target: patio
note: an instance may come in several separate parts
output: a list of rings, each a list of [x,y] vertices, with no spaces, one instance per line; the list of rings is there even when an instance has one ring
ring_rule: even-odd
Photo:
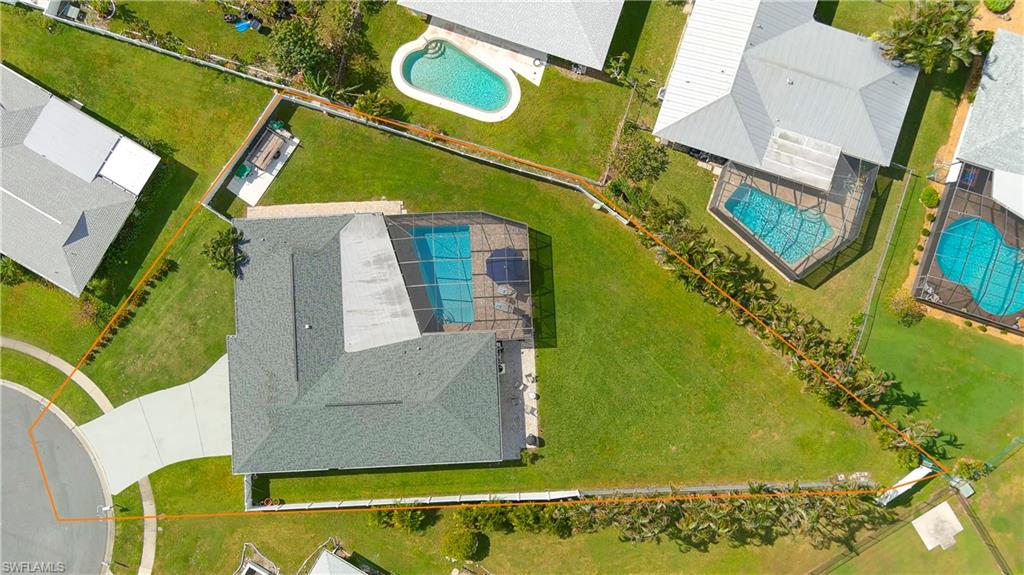
[[[260,200],[291,155],[301,142],[281,125],[266,127],[252,147],[248,150],[244,161],[236,167],[232,178],[226,188],[250,206],[255,206]]]

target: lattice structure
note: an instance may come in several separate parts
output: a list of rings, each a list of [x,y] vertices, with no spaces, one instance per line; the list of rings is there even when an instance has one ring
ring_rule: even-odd
[[[495,331],[498,340],[518,340],[530,338],[533,333],[530,269],[529,228],[524,224],[482,212],[450,212],[386,216],[388,230],[421,332],[443,332],[473,330]]]
[[[928,243],[925,249],[913,292],[917,298],[933,306],[1005,329],[1021,332],[1024,327],[1024,256],[1021,251],[1024,240],[1024,221],[992,198],[992,172],[970,164],[964,164],[956,181],[948,184]]]
[[[781,274],[792,280],[799,279],[852,243],[858,237],[878,171],[878,166],[846,155],[841,155],[828,191],[789,180],[762,170],[731,162],[725,164],[709,204],[709,211]]]

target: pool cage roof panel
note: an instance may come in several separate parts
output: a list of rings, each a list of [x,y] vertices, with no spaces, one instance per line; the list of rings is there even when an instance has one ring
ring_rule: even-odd
[[[385,216],[391,240],[419,328],[423,333],[480,330],[494,331],[499,340],[525,339],[533,336],[531,277],[530,271],[529,227],[524,224],[483,212],[444,212]]]
[[[1020,250],[1024,244],[1024,221],[992,197],[992,171],[965,163],[957,180],[948,184],[914,284],[914,296],[936,307],[1019,333],[1024,332],[1024,253]]]
[[[790,280],[798,280],[835,255],[858,238],[879,167],[875,164],[846,155],[840,155],[826,190],[798,182],[767,171],[728,161],[723,169],[708,206],[710,212],[778,272]]]

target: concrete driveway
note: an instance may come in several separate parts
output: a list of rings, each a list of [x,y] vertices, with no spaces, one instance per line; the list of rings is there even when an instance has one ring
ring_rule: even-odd
[[[191,382],[143,396],[127,403],[80,427],[102,466],[112,493],[118,493],[142,478],[168,465],[186,460],[214,456],[231,455],[231,446],[227,355],[224,355],[206,372]]]
[[[27,572],[44,572],[86,574],[107,572],[102,563],[112,532],[108,521],[57,523],[26,431],[43,408],[37,400],[6,384],[0,388],[2,465],[0,472],[0,549],[5,567],[22,568]],[[34,433],[53,496],[62,517],[100,517],[105,500],[100,479],[88,452],[70,428],[51,411],[44,415]]]

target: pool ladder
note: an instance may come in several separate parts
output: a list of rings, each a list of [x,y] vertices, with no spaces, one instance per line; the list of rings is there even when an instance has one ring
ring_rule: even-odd
[[[439,40],[431,40],[426,44],[425,49],[424,57],[431,59],[435,59],[443,55],[445,51],[445,47],[443,42]]]

